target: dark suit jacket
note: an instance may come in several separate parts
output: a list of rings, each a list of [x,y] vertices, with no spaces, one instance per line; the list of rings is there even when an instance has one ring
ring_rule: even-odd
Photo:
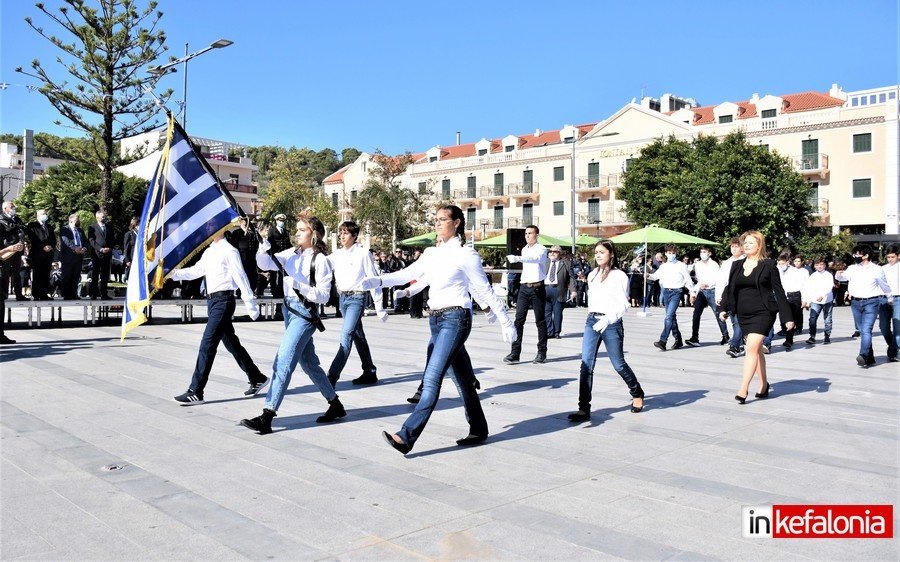
[[[79,269],[84,256],[73,251],[76,247],[74,234],[67,223],[60,228],[59,234],[60,248],[60,259],[63,264],[78,264]],[[77,228],[82,247],[87,247],[88,240],[81,228]]]
[[[123,254],[125,263],[131,263],[132,260],[137,238],[137,233],[133,229],[129,229],[125,234],[123,240]]]
[[[33,261],[52,261],[57,241],[56,236],[51,227],[45,223],[44,225],[37,221],[32,221],[27,225],[26,232],[30,245],[29,258]],[[44,246],[50,246],[51,250],[48,252],[44,251]]]
[[[111,252],[101,253],[101,249],[105,248],[111,251],[114,239],[108,223],[102,230],[99,225],[95,224],[88,227],[88,237],[92,251],[92,259],[97,260],[111,260]]]
[[[564,302],[568,299],[572,292],[575,292],[575,276],[573,275],[571,262],[566,259],[559,259],[556,272],[558,289],[557,301]],[[549,279],[549,270],[545,282]],[[554,262],[549,262],[551,267]]]
[[[758,297],[768,311],[777,312],[784,322],[790,321],[793,317],[781,281],[776,261],[771,259],[760,260],[757,267],[761,267],[757,280]],[[722,303],[729,314],[734,314],[737,309],[735,286],[737,275],[743,275],[742,268],[745,260],[735,260],[729,273],[729,281]]]

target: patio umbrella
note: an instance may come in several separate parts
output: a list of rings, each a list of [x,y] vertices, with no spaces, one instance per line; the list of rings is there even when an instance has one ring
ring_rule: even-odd
[[[475,247],[484,247],[505,248],[507,245],[507,234],[505,233],[476,242],[475,243]],[[538,243],[548,247],[555,245],[565,247],[569,244],[565,240],[553,237],[543,234],[538,234]]]
[[[642,228],[612,237],[610,240],[617,244],[644,244],[644,285],[643,289],[644,294],[642,312],[646,313],[647,259],[648,244],[661,244],[665,243],[678,244],[705,244],[716,245],[716,242],[711,241],[672,230],[660,227],[655,223]]]
[[[422,247],[433,246],[435,242],[436,236],[436,232],[430,232],[402,240],[398,242],[398,245],[403,246]]]

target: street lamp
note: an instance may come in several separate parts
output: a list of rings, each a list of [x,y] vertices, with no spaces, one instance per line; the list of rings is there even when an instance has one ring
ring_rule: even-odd
[[[234,42],[226,39],[219,39],[208,46],[193,53],[188,54],[189,44],[185,42],[185,55],[180,58],[163,65],[154,66],[148,69],[148,73],[158,76],[177,71],[174,67],[179,64],[183,64],[183,92],[181,121],[182,127],[186,127],[187,87],[188,74],[187,71],[187,62],[196,57],[213,49],[218,49],[228,47]]]

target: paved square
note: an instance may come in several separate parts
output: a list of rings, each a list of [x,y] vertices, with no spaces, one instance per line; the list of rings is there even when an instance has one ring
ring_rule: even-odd
[[[415,391],[424,362],[428,321],[393,315],[385,325],[368,316],[364,322],[382,382],[372,387],[354,388],[349,381],[361,372],[354,352],[337,389],[349,413],[339,424],[317,425],[314,420],[328,405],[298,369],[270,435],[261,437],[235,423],[260,412],[263,398],[243,398],[246,382],[231,356],[221,347],[205,394],[208,404],[182,408],[170,399],[186,388],[195,360],[205,311],[198,310],[192,325],[171,319],[138,328],[120,345],[118,325],[23,328],[24,311],[14,313],[16,345],[1,348],[2,358],[2,466],[2,559],[557,559],[766,559],[897,560],[899,543],[895,540],[753,540],[741,538],[741,506],[783,503],[898,504],[899,368],[885,362],[885,341],[876,334],[877,366],[863,370],[854,364],[858,346],[848,307],[836,308],[833,345],[804,346],[805,332],[790,354],[777,344],[768,358],[773,397],[736,405],[741,360],[725,357],[708,311],[703,318],[700,347],[661,353],[651,346],[662,326],[661,309],[642,319],[630,311],[625,321],[625,355],[647,393],[645,412],[631,415],[627,389],[602,352],[595,373],[593,419],[574,426],[565,417],[577,406],[577,383],[584,309],[566,310],[562,339],[550,341],[548,364],[504,365],[501,332],[478,315],[467,346],[482,385],[481,397],[492,435],[484,447],[460,448],[453,442],[468,430],[454,386],[447,380],[439,406],[415,449],[406,459],[382,442],[380,430],[395,431],[412,409],[405,399]],[[283,329],[280,322],[236,323],[237,333],[267,376]],[[331,318],[314,341],[326,368],[336,349],[340,320]],[[535,353],[536,333],[533,323],[525,328],[523,360]],[[681,326],[690,327],[690,309],[681,308]]]

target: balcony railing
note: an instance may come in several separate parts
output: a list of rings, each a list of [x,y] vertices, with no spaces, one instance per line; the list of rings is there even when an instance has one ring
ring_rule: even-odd
[[[453,195],[453,199],[458,201],[463,200],[469,200],[478,198],[478,190],[474,187],[469,188],[461,189],[454,190]]]
[[[506,219],[506,228],[524,228],[531,225],[539,226],[539,217],[531,216],[525,216],[523,217],[510,217]]]
[[[579,227],[595,227],[603,225],[607,225],[624,224],[629,222],[624,209],[604,209],[598,212],[580,213],[576,213],[576,225]]]
[[[512,196],[526,196],[536,194],[539,192],[539,183],[535,182],[524,182],[520,183],[511,183],[507,185],[507,193]]]
[[[228,190],[232,192],[247,193],[256,194],[258,190],[257,186],[253,185],[243,184],[238,184],[231,182],[224,182],[224,183]]]
[[[484,186],[480,187],[479,191],[480,197],[485,198],[491,198],[502,197],[506,195],[503,185],[492,185],[488,186]]]
[[[795,170],[804,174],[811,175],[817,174],[824,177],[828,173],[829,165],[829,158],[827,154],[823,153],[816,153],[790,157]]]
[[[616,188],[620,186],[622,178],[621,174],[604,174],[598,176],[576,177],[576,191],[588,191],[602,189]]]
[[[821,198],[816,202],[812,202],[812,206],[817,210],[814,213],[815,215],[822,216],[828,215],[830,211],[829,208],[829,200],[826,198]]]

